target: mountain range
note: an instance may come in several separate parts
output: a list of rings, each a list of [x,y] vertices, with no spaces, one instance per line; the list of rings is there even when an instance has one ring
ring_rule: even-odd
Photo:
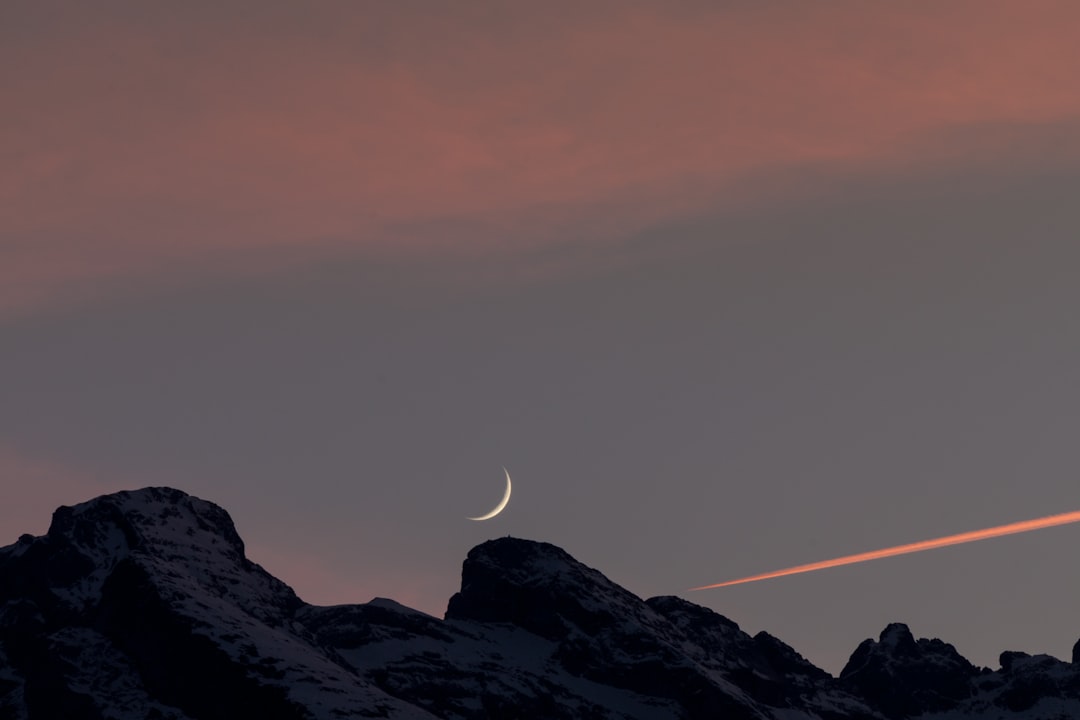
[[[643,600],[552,544],[506,537],[473,547],[463,563],[461,584],[441,620],[384,598],[361,604],[325,607],[306,604],[288,586],[245,557],[244,545],[225,509],[174,489],[157,487],[116,493],[57,510],[44,537],[23,536],[0,550],[0,720],[159,720],[392,718],[497,719],[561,719],[902,720],[1050,719],[1080,717],[1080,652],[1067,662],[1045,655],[1003,652],[998,670],[973,666],[945,641],[916,638],[899,622],[859,645],[837,678],[818,668],[779,639],[764,632],[751,636],[720,614],[672,595]]]

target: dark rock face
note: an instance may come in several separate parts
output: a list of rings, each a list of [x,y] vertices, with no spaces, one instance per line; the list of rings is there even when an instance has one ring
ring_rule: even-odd
[[[949,645],[938,640],[915,639],[906,625],[896,623],[887,626],[877,641],[865,640],[856,650],[840,675],[841,684],[868,700],[890,718],[912,717],[927,712],[947,710],[973,695],[972,679],[980,672]]]
[[[505,538],[481,544],[470,552],[463,566],[461,591],[451,598],[445,618],[450,622],[503,623],[516,626],[553,643],[549,661],[555,671],[672,704],[685,717],[710,717],[722,712],[733,719],[762,717],[762,711],[748,698],[721,687],[674,649],[684,637],[672,624],[643,601],[553,545]]]
[[[303,605],[290,588],[244,557],[244,545],[227,513],[215,505],[166,487],[108,495],[78,506],[57,509],[47,535],[0,549],[0,691],[0,716],[19,718],[229,718],[253,716],[285,720],[312,717],[299,683],[321,690],[327,709],[362,717],[426,717],[420,710],[396,700],[319,653],[293,626],[292,618]]]
[[[645,602],[552,545],[503,537],[472,549],[463,565],[462,590],[450,599],[447,622],[506,623],[526,630],[556,644],[552,657],[560,672],[674,704],[680,718],[768,718],[774,709],[806,708],[828,718],[831,708],[843,708],[840,717],[872,717],[871,711],[789,647],[764,633],[754,639],[740,630],[737,624],[710,610],[675,597],[656,597]]]
[[[184,720],[250,717],[276,719],[349,717],[560,720],[594,719],[897,720],[935,712],[963,719],[1080,717],[1080,666],[1043,656],[1003,652],[1000,671],[977,670],[944,641],[916,639],[905,625],[895,624],[859,646],[838,679],[829,676],[780,640],[762,631],[752,638],[728,618],[677,597],[638,598],[553,545],[508,538],[477,545],[464,561],[461,586],[441,620],[381,598],[360,606],[311,607],[244,555],[244,546],[225,510],[167,487],[108,495],[55,513],[49,532],[0,549],[0,717],[5,720],[137,718]]]
[[[576,628],[592,633],[615,622],[614,609],[603,603],[597,603],[593,593],[598,590],[609,600],[613,599],[625,607],[633,606],[638,599],[606,579],[599,573],[578,563],[567,553],[554,545],[504,538],[483,543],[470,551],[463,565],[461,591],[450,598],[446,619],[513,624],[548,640],[563,640]]]
[[[788,708],[807,704],[808,698],[821,691],[838,698],[842,693],[828,674],[810,663],[790,647],[764,632],[752,637],[742,631],[736,623],[710,610],[676,597],[667,596],[648,599],[646,603],[666,618],[677,630],[681,642],[694,644],[700,650],[694,654],[694,661],[706,667],[715,668],[755,700],[773,707]],[[861,710],[853,704],[847,711],[853,713]]]

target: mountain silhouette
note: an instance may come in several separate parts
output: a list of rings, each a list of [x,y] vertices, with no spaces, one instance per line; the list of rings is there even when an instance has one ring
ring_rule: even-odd
[[[726,617],[677,597],[639,598],[554,545],[513,538],[494,539],[471,549],[463,564],[461,585],[442,620],[382,598],[363,604],[323,607],[304,604],[288,586],[245,557],[243,543],[226,510],[173,488],[149,488],[112,494],[56,511],[47,534],[0,548],[0,719],[176,720],[342,718],[695,719],[770,720],[1064,718],[1080,717],[1080,666],[1043,655],[1003,652],[999,671],[975,667],[942,640],[916,639],[904,624],[889,624],[877,639],[862,642],[837,678],[814,666],[782,641],[764,632],[751,636]]]

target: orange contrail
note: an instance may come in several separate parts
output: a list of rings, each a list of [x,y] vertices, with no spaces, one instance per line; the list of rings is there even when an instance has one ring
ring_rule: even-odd
[[[1031,520],[1016,522],[986,529],[978,530],[867,552],[812,563],[720,583],[691,588],[691,591],[724,587],[824,569],[949,546],[1072,523],[1080,522],[1080,510]]]

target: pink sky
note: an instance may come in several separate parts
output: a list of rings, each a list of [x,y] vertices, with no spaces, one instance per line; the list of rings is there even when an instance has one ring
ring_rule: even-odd
[[[42,2],[0,4],[0,377],[0,544],[46,529],[53,509],[117,489],[172,484],[228,508],[256,559],[313,602],[363,601],[379,593],[436,613],[457,586],[463,553],[492,532],[553,541],[641,594],[668,593],[698,583],[1074,508],[1080,344],[1075,325],[1080,145],[1080,5],[1073,0],[943,0],[939,2],[638,0],[491,2],[226,0],[214,3]],[[950,617],[991,662],[1011,631],[1035,652],[1074,639],[1076,581],[1059,573],[1068,546],[1036,533],[969,552],[992,569],[958,575],[946,552],[827,574],[816,599],[748,584],[700,602],[745,602],[729,612],[833,662],[889,620]],[[495,523],[465,521],[501,491],[501,465],[515,474],[515,501]],[[1036,593],[1000,572],[1036,572],[1049,565]],[[1008,602],[1023,603],[1042,634],[1022,628]],[[785,602],[803,600],[822,615],[801,620]]]
[[[363,602],[392,592],[394,600],[440,617],[447,600],[437,581],[402,569],[381,568],[377,574],[345,572],[331,560],[315,552],[305,552],[271,537],[255,544],[245,537],[246,555],[263,566],[272,574],[287,581],[303,600],[315,604],[331,604],[343,602]],[[80,503],[102,494],[143,487],[146,483],[99,477],[94,473],[29,454],[11,445],[0,442],[0,545],[10,544],[22,534],[44,535],[49,527],[53,513],[60,506]],[[239,527],[243,537],[245,528]]]
[[[104,493],[125,489],[121,483],[96,477],[91,473],[27,454],[0,440],[0,527],[0,544],[12,543],[22,532],[41,536],[48,530],[53,511],[59,506],[75,504]]]
[[[566,228],[586,228],[572,242],[609,241],[657,223],[730,203],[756,202],[798,191],[777,180],[793,167],[821,174],[900,173],[915,176],[934,167],[965,167],[1007,158],[1028,130],[1075,123],[1080,115],[1080,93],[1075,92],[1080,8],[1073,2],[970,2],[891,5],[862,3],[701,5],[619,4],[572,11],[549,5],[509,18],[480,3],[453,17],[342,4],[318,17],[269,10],[256,16],[175,11],[175,15],[68,13],[63,20],[44,20],[30,7],[0,48],[6,111],[0,122],[0,314],[33,313],[36,308],[184,274],[258,271],[359,249],[377,252],[489,252],[566,241]],[[1080,147],[1036,147],[1042,161],[1076,160]],[[431,229],[450,219],[471,222],[469,235]]]

